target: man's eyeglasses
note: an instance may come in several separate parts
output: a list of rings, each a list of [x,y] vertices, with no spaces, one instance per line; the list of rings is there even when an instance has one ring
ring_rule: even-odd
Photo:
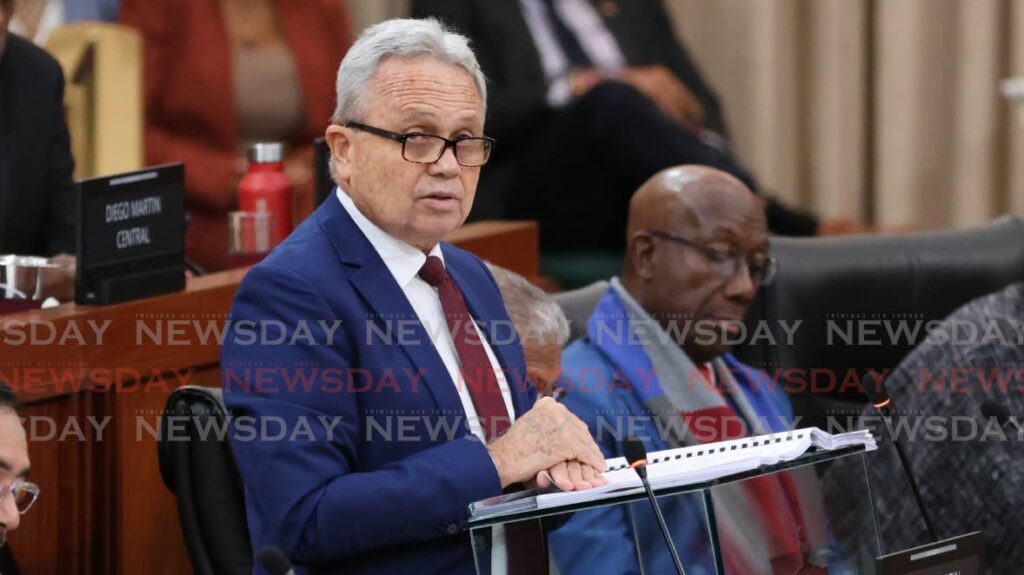
[[[347,122],[345,126],[402,143],[402,156],[406,161],[422,164],[431,164],[438,161],[449,147],[453,148],[456,161],[461,165],[467,167],[477,167],[486,164],[489,159],[495,140],[489,137],[459,137],[453,140],[435,135],[416,132],[402,134],[356,122]]]
[[[741,270],[741,266],[745,264],[755,286],[767,285],[773,281],[778,269],[778,263],[776,259],[763,252],[748,254],[738,253],[732,250],[722,250],[713,248],[692,240],[656,230],[647,230],[647,234],[693,248],[703,254],[709,262],[712,270],[718,275],[728,278],[735,277]]]
[[[0,488],[0,504],[8,496],[12,497],[18,510],[19,514],[24,515],[35,502],[40,492],[40,488],[33,483],[18,479],[8,485]]]

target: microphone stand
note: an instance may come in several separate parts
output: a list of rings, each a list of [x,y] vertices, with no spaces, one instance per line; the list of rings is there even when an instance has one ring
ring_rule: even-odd
[[[906,479],[909,485],[918,509],[924,521],[929,536],[933,542],[938,542],[939,538],[923,501],[916,479],[912,471],[909,460],[903,448],[902,444],[897,437],[893,437],[892,439]],[[890,409],[892,401],[887,397],[879,403],[873,404],[886,420],[891,422]]]
[[[646,451],[641,441],[630,436],[623,443],[625,455],[630,465],[637,473],[643,484],[654,511],[662,533],[672,557],[678,575],[685,575],[685,572],[669,530],[647,477],[646,461]]]

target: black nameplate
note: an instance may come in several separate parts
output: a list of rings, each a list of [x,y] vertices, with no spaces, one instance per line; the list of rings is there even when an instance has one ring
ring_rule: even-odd
[[[184,265],[184,168],[181,163],[83,181],[78,186],[76,302],[82,304],[109,304],[179,291],[185,288]]]

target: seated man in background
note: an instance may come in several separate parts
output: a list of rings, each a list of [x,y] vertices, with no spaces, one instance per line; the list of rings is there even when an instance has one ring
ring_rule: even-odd
[[[569,338],[570,330],[567,318],[559,305],[546,293],[519,274],[492,264],[487,264],[502,294],[507,313],[512,321],[523,347],[528,378],[535,386],[542,397],[552,395],[554,384],[561,372],[561,357],[563,349]]]
[[[14,6],[13,0],[0,0],[0,254],[50,256],[61,254],[56,260],[65,266],[46,289],[46,294],[66,301],[73,296],[75,239],[74,232],[75,189],[73,179],[74,164],[63,106],[64,78],[60,66],[54,58],[27,40],[7,32]]]
[[[1024,283],[1015,283],[998,292],[977,299],[962,306],[943,321],[887,376],[885,385],[893,404],[895,425],[903,424],[900,438],[918,483],[923,501],[940,539],[980,530],[984,532],[986,561],[992,573],[1019,573],[1024,556],[1024,417]],[[879,452],[866,461],[878,525],[886,554],[931,542],[892,445],[879,443]],[[840,460],[828,468],[823,480],[830,500],[850,504],[850,489],[862,489],[859,461]],[[866,408],[864,421],[880,438],[892,437],[878,419],[875,408]]]
[[[734,177],[709,167],[685,166],[659,172],[635,193],[630,204],[625,266],[621,280],[616,277],[588,321],[586,337],[568,347],[563,356],[563,376],[558,385],[568,388],[564,404],[587,423],[607,458],[623,455],[619,433],[630,433],[643,440],[648,452],[791,429],[792,411],[784,394],[766,375],[732,358],[722,340],[736,333],[759,287],[773,278],[776,263],[768,254],[768,238],[762,201]],[[826,562],[827,544],[819,495],[813,477],[793,470],[712,489],[724,559],[728,573],[811,573]],[[566,525],[552,534],[552,550],[563,573],[636,573],[640,556],[652,574],[674,571],[648,502],[578,512]],[[687,568],[694,573],[714,573],[699,500],[696,496],[663,498],[666,517]],[[637,531],[636,539],[631,535],[631,522]]]
[[[606,232],[622,230],[630,194],[657,171],[680,164],[702,164],[728,171],[758,192],[754,179],[731,153],[724,115],[712,88],[706,83],[681,42],[676,37],[660,0],[597,1],[591,0],[413,0],[414,15],[438,17],[470,37],[491,84],[489,125],[500,146],[495,166],[481,184],[491,209],[478,216],[539,218],[544,250],[584,247],[621,249],[617,236]],[[769,198],[767,207],[769,229],[783,235],[811,235],[824,231],[815,217],[788,208]]]
[[[237,431],[230,437],[245,488],[248,521],[254,552],[273,545],[312,573],[475,573],[474,552],[496,569],[516,573],[543,573],[547,557],[539,521],[494,530],[488,550],[475,548],[464,528],[468,504],[532,480],[544,486],[548,472],[565,489],[601,486],[605,460],[580,420],[550,398],[540,398],[526,379],[522,348],[515,339],[493,337],[510,327],[500,293],[485,265],[476,256],[440,241],[464,221],[473,204],[480,169],[488,160],[492,141],[484,135],[486,84],[466,39],[431,20],[390,20],[366,29],[337,69],[337,107],[326,133],[337,190],[262,262],[247,272],[229,314],[233,326],[266,323],[283,326],[283,338],[253,342],[243,329],[229,331],[222,352],[224,399],[234,415],[276,420],[290,430],[310,429],[298,440],[248,441]]]

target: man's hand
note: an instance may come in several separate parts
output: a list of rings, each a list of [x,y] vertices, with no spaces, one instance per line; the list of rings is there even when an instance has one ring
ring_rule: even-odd
[[[539,399],[533,407],[513,424],[504,435],[486,446],[497,468],[503,489],[512,484],[537,479],[539,473],[570,461],[587,466],[599,473],[605,470],[605,459],[591,437],[587,426],[566,408],[549,397]],[[584,482],[585,473],[593,477],[592,473],[566,467],[564,475],[576,474]]]
[[[588,465],[575,461],[570,461],[557,464],[549,469],[543,470],[537,474],[535,481],[536,486],[542,489],[555,485],[564,491],[581,490],[606,485],[609,481],[601,476],[600,472]]]
[[[652,100],[660,110],[678,123],[684,130],[696,134],[700,132],[703,126],[705,111],[697,98],[690,91],[672,72],[662,65],[628,68],[620,73],[616,79],[632,86]]]
[[[62,302],[73,301],[75,293],[76,257],[71,254],[61,253],[50,258],[50,262],[61,267],[56,268],[39,270],[42,277],[42,299],[53,297]]]
[[[600,83],[604,81],[605,77],[600,71],[593,69],[577,69],[572,71],[570,76],[572,97],[577,99],[583,96]]]

